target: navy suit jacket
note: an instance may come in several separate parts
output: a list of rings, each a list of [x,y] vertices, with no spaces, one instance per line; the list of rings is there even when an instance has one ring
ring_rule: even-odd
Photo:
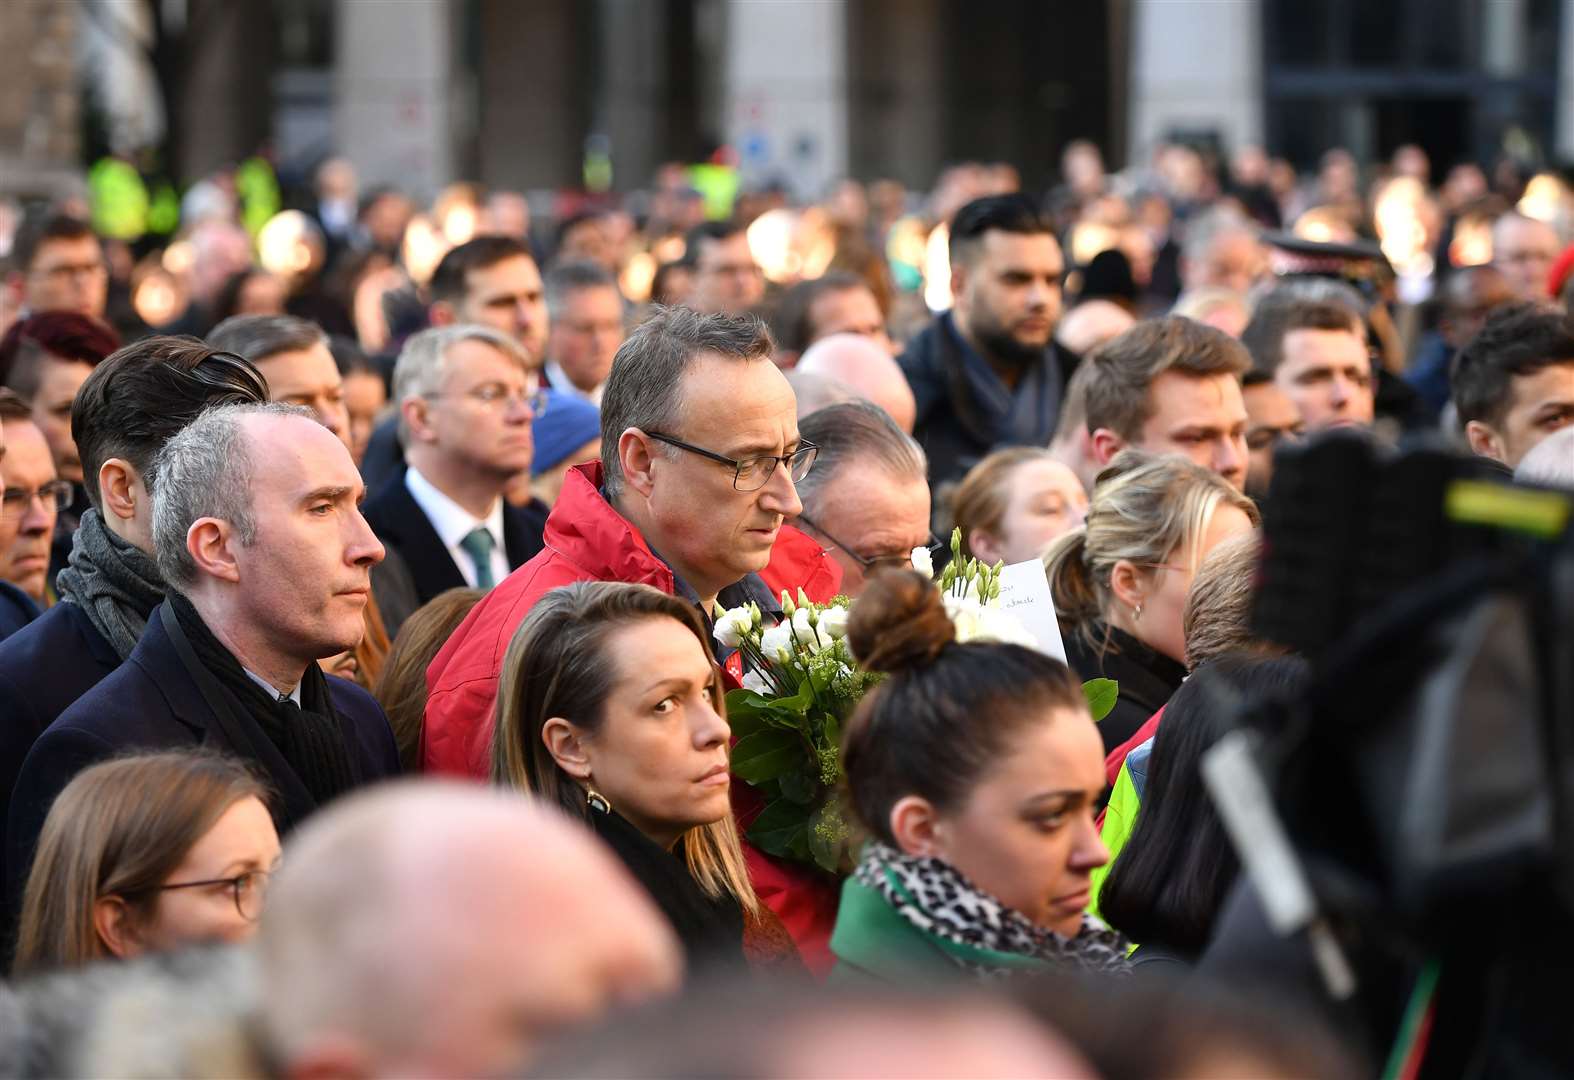
[[[19,588],[8,582],[0,581],[0,639],[7,638],[40,617],[40,610],[36,602]]]
[[[364,503],[362,513],[382,543],[398,551],[413,577],[420,602],[424,604],[447,589],[465,587],[467,581],[423,511],[408,490],[402,472]],[[537,503],[525,508],[515,507],[505,501],[503,511],[504,548],[510,570],[516,569],[542,550],[546,513]]]
[[[201,747],[233,756],[249,763],[271,787],[274,819],[282,836],[317,808],[317,802],[268,737],[241,707],[229,710],[241,719],[221,719],[209,704],[156,612],[128,660],[64,711],[35,742],[25,759],[9,807],[6,852],[7,893],[14,902],[20,897],[41,827],[56,796],[80,771],[96,763],[128,753]],[[363,784],[396,775],[400,768],[396,742],[382,709],[366,691],[345,680],[328,677],[329,693],[346,737],[350,758]]]
[[[0,644],[0,808],[6,807],[25,758],[33,743],[65,710],[120,666],[120,657],[75,602],[61,602]]]

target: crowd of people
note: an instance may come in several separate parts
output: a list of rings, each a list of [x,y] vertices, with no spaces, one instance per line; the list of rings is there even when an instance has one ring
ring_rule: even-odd
[[[771,187],[721,208],[677,165],[636,196],[566,196],[549,217],[517,193],[456,184],[423,209],[395,188],[361,191],[347,162],[327,161],[290,209],[254,222],[224,175],[194,185],[172,238],[103,236],[83,199],[29,207],[10,238],[0,308],[0,809],[4,810],[0,1075],[450,1075],[1354,1075],[1427,1045],[1392,1003],[1352,1027],[1294,1014],[1217,953],[1244,870],[1203,780],[1203,758],[1230,727],[1220,703],[1292,698],[1308,684],[1313,660],[1259,634],[1251,615],[1277,461],[1315,441],[1446,448],[1519,486],[1574,491],[1574,196],[1554,177],[1460,165],[1435,189],[1418,147],[1365,171],[1334,150],[1310,179],[1248,147],[1225,163],[1178,143],[1116,175],[1081,141],[1066,148],[1058,187],[1026,194],[1009,165],[958,164],[926,194],[848,179],[808,206]],[[860,841],[839,873],[766,852],[749,837],[764,807],[731,769],[727,696],[752,674],[716,619],[741,606],[771,624],[839,595],[853,598],[845,639],[861,670],[880,676],[841,733],[842,800]],[[951,557],[1043,569],[1065,655],[1012,643],[963,639],[929,571]],[[1115,705],[1095,724],[1083,683],[1114,679]]]

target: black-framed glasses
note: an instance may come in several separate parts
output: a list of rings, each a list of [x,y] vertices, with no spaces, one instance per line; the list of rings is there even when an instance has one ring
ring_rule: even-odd
[[[154,891],[167,891],[194,888],[227,886],[240,916],[248,922],[254,922],[260,917],[270,872],[257,868],[229,878],[225,878],[167,884],[156,887]]]
[[[17,487],[6,487],[0,497],[0,515],[10,518],[19,517],[25,513],[35,497],[41,502],[46,512],[56,512],[71,505],[74,494],[71,483],[62,479],[45,483],[34,490]]]
[[[806,515],[800,513],[797,520],[815,530],[834,548],[841,551],[857,564],[866,577],[882,569],[912,569],[911,550],[903,553],[869,557],[862,555],[830,534]],[[947,546],[931,533],[926,546],[933,560],[937,559]]]
[[[686,451],[732,467],[734,471],[734,488],[742,493],[758,490],[768,483],[778,464],[786,463],[793,483],[801,482],[809,474],[820,447],[804,441],[794,452],[782,455],[763,455],[742,460],[734,459],[657,432],[647,432],[648,437]]]

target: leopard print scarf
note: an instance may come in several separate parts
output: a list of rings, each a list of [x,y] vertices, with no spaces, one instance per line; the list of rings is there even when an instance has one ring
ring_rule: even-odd
[[[1124,974],[1129,972],[1129,941],[1092,915],[1084,915],[1082,930],[1072,939],[1033,924],[1027,918],[977,888],[955,869],[938,858],[907,856],[882,843],[872,840],[865,848],[855,874],[856,880],[879,893],[905,920],[922,931],[955,944],[1034,958],[1080,971]],[[1001,975],[1007,969],[974,963],[947,952],[954,961],[978,975]]]

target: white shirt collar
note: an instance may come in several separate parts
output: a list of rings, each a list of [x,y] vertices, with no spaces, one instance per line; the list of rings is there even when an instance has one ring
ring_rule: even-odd
[[[589,392],[583,391],[577,387],[555,361],[548,361],[545,366],[545,371],[552,390],[585,400],[600,407],[606,383],[599,385]]]
[[[445,547],[452,549],[457,548],[462,540],[478,526],[486,529],[492,536],[495,550],[501,550],[504,544],[503,527],[503,500],[500,495],[495,499],[491,510],[485,518],[478,519],[437,488],[413,466],[408,466],[405,476],[405,482],[408,491],[423,511]]]
[[[272,699],[277,700],[281,697],[281,691],[255,672],[243,667],[244,673],[266,691]],[[299,681],[286,696],[298,706],[301,706],[301,685]]]

